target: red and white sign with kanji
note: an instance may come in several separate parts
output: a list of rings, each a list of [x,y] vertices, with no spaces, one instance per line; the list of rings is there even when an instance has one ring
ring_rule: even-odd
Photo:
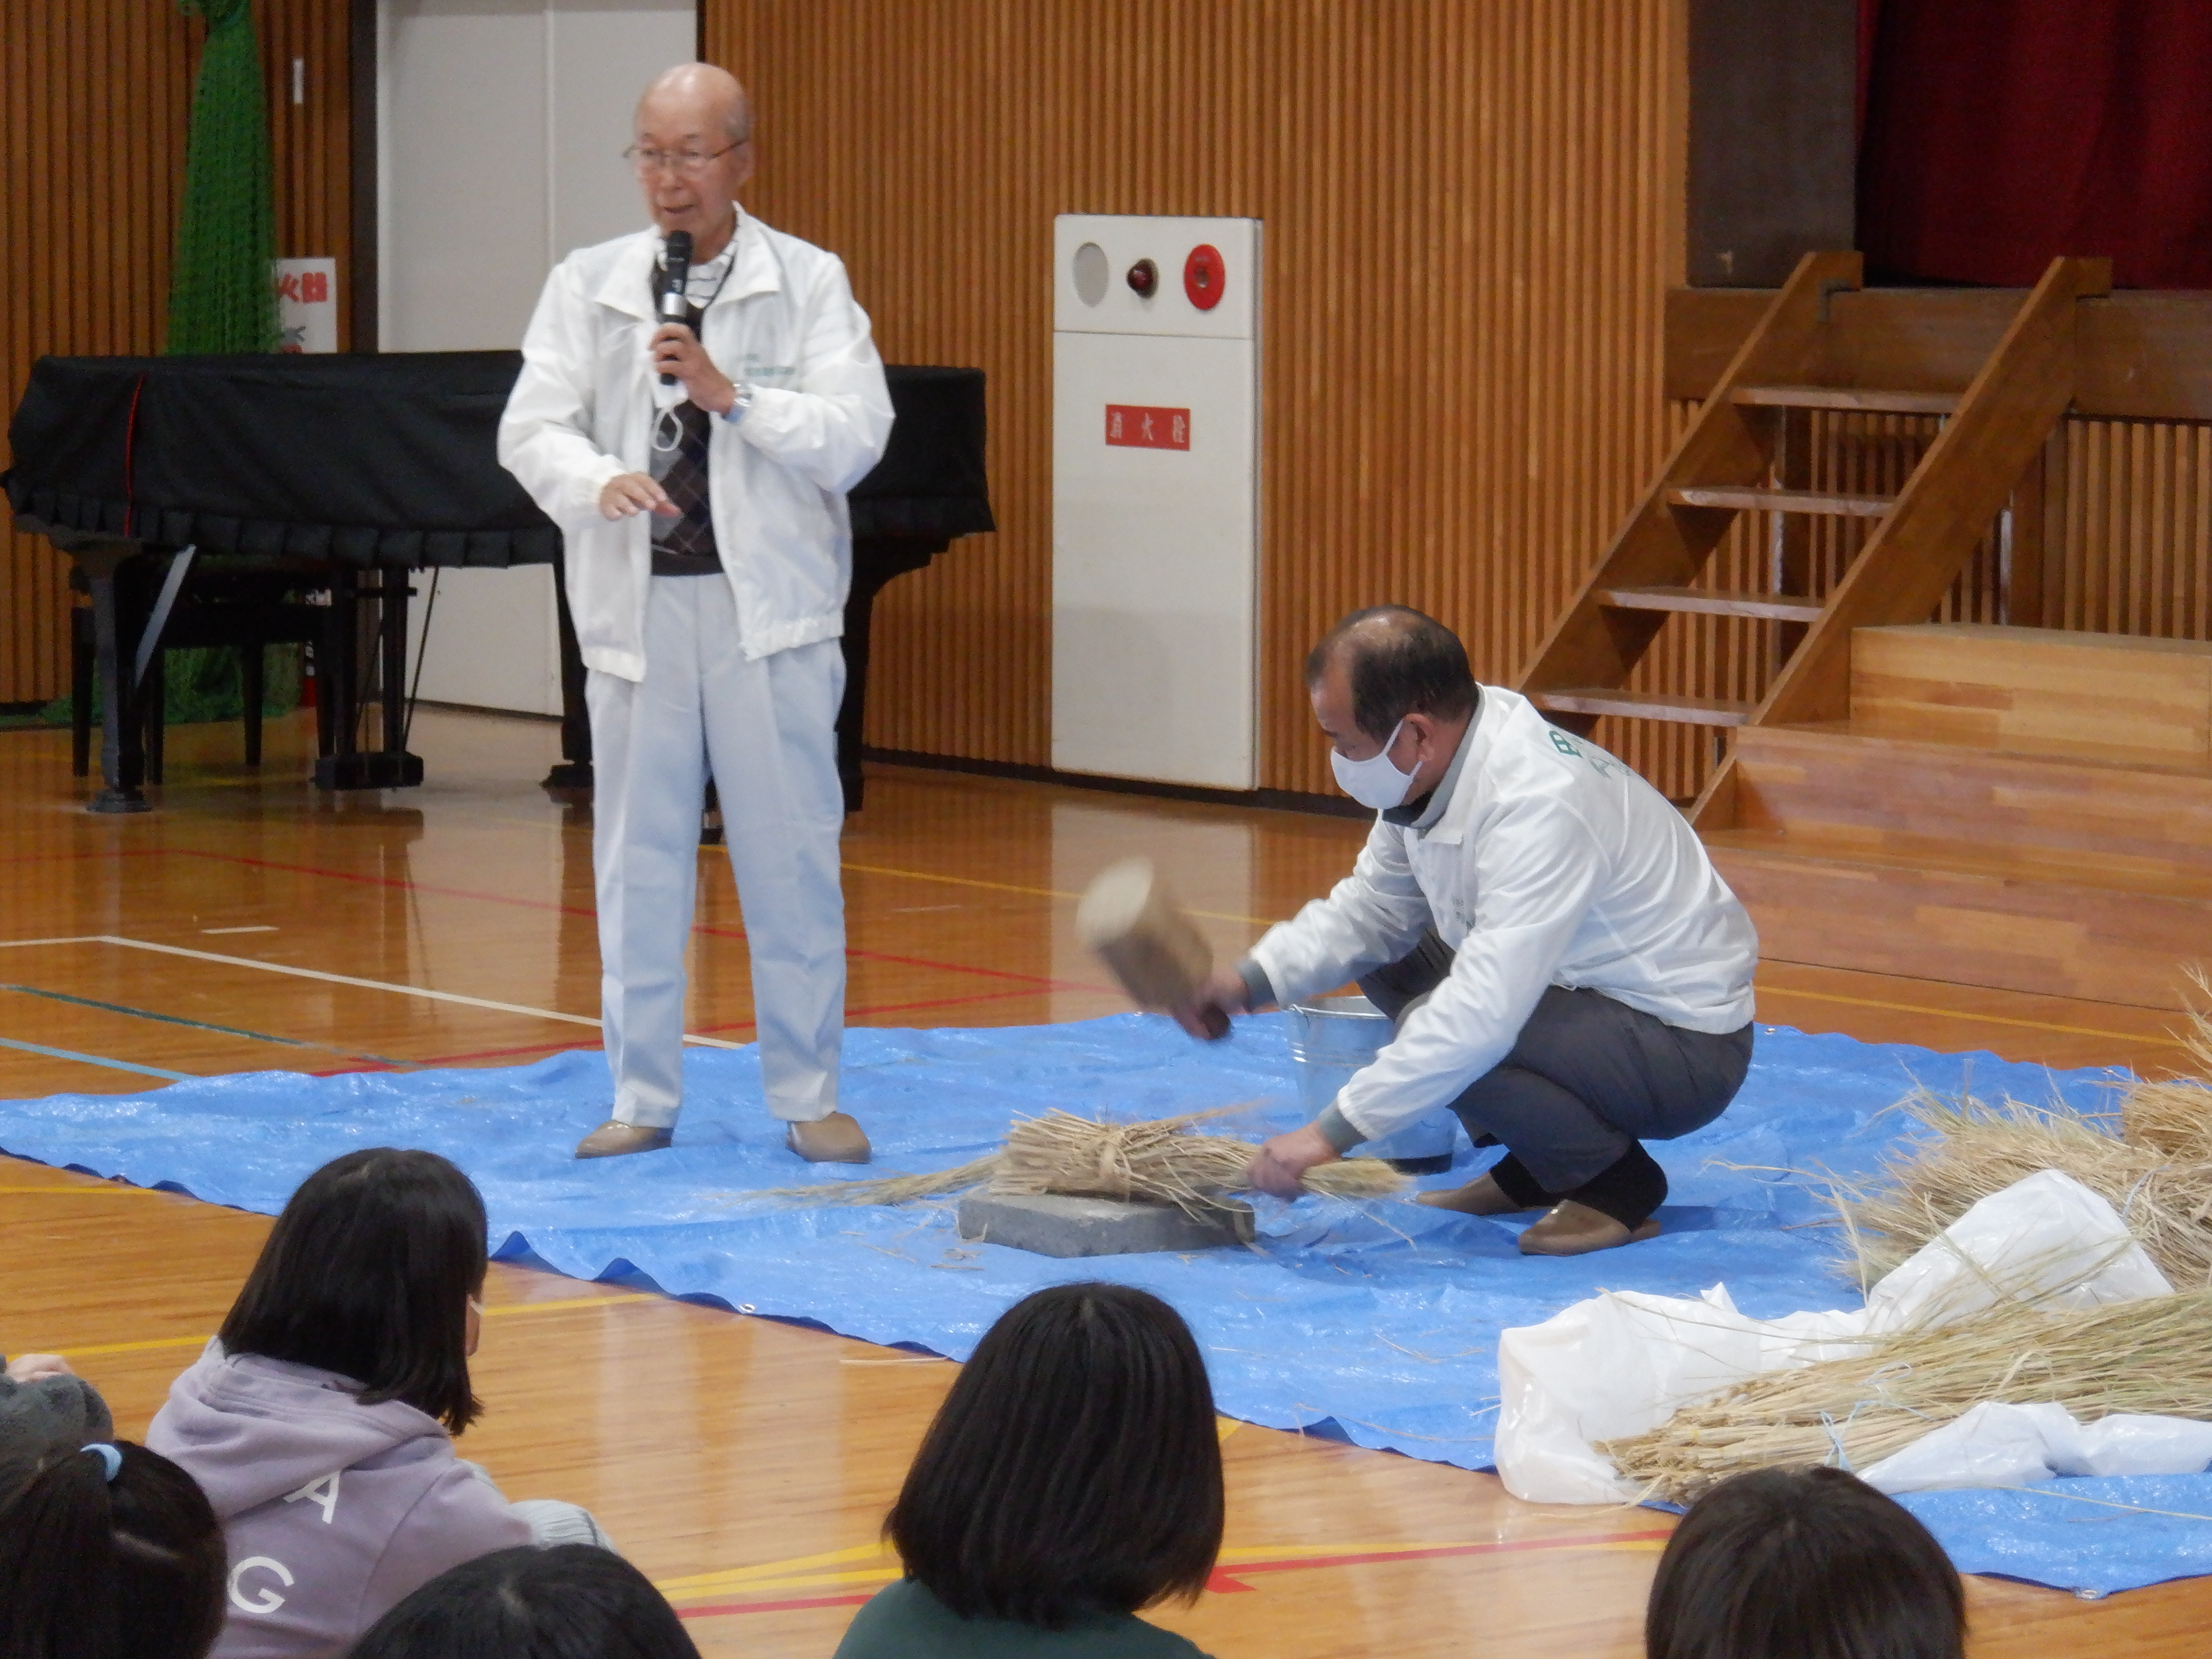
[[[336,260],[331,257],[276,259],[271,263],[271,281],[276,295],[280,331],[280,350],[289,353],[327,353],[337,350]]]
[[[1131,405],[1109,404],[1105,407],[1105,441],[1109,446],[1147,447],[1185,451],[1190,448],[1190,410],[1187,408]]]

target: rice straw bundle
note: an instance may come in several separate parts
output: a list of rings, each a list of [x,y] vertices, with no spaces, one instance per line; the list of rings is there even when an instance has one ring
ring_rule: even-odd
[[[2165,1151],[2106,1133],[2075,1114],[2008,1101],[1996,1106],[1971,1099],[1953,1103],[1923,1094],[1905,1103],[1905,1109],[1935,1134],[1904,1157],[1888,1161],[1873,1182],[1838,1188],[1832,1199],[1853,1240],[1860,1282],[1866,1287],[1943,1231],[1980,1200],[2041,1170],[2060,1170],[2109,1201],[2171,1282],[2181,1288],[2212,1285],[2212,1161],[2175,1162]],[[2185,1085],[2138,1085],[2131,1103],[2150,1088],[2199,1098],[2178,1103],[2212,1114],[2212,1091]]]
[[[2130,1089],[2122,1104],[2123,1137],[2131,1142],[2160,1151],[2179,1162],[2212,1162],[2212,1017],[2193,1008],[2183,1042],[2197,1066],[2197,1078],[2136,1082]],[[2199,988],[2212,995],[2212,985],[2202,975],[2195,975]]]
[[[2117,1137],[2071,1111],[2030,1106],[2010,1099],[1995,1106],[1970,1099],[1951,1103],[1923,1092],[1905,1103],[1905,1109],[1934,1135],[1885,1164],[1874,1181],[1838,1188],[1832,1200],[1853,1242],[1861,1284],[1868,1285],[1936,1237],[1978,1201],[2042,1169],[2056,1169],[2078,1180],[2112,1203],[2159,1267],[2178,1287],[2212,1285],[2212,1085],[2186,1078],[2130,1083],[2122,1097]],[[2206,1075],[2212,1075],[2212,1020],[2193,1011],[2185,1044]]]
[[[1054,1193],[1162,1201],[1193,1212],[1244,1188],[1243,1171],[1257,1148],[1242,1139],[1193,1134],[1193,1125],[1242,1108],[1232,1108],[1127,1124],[1097,1121],[1058,1110],[1015,1122],[1002,1151],[942,1172],[770,1190],[747,1195],[802,1206],[896,1205],[988,1185],[997,1193],[1027,1194]],[[1325,1164],[1306,1172],[1302,1184],[1310,1192],[1348,1198],[1382,1197],[1401,1191],[1406,1180],[1381,1159],[1357,1158]]]
[[[1225,1194],[1244,1189],[1244,1171],[1257,1148],[1241,1139],[1191,1133],[1191,1127],[1212,1113],[1126,1124],[1103,1123],[1056,1110],[1015,1124],[991,1182],[993,1191],[1004,1194],[1059,1193],[1168,1202],[1191,1212],[1216,1205]],[[1382,1159],[1358,1158],[1326,1163],[1306,1171],[1302,1182],[1308,1191],[1344,1197],[1381,1197],[1402,1189],[1406,1180]]]
[[[1862,1470],[1984,1401],[2022,1403],[2056,1401],[2086,1422],[2121,1412],[2212,1419],[2212,1291],[2201,1291],[2059,1315],[2031,1314],[2010,1304],[1947,1327],[1898,1333],[1858,1357],[1761,1375],[1710,1401],[1685,1407],[1656,1431],[1600,1444],[1626,1479],[1670,1501],[1687,1503],[1724,1477],[1756,1468],[1837,1462]]]

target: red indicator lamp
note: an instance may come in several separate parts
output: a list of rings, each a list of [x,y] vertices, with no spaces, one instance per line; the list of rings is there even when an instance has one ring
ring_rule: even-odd
[[[1225,288],[1225,264],[1219,250],[1208,243],[1194,247],[1187,258],[1183,275],[1184,291],[1193,306],[1201,311],[1211,311],[1219,303]]]

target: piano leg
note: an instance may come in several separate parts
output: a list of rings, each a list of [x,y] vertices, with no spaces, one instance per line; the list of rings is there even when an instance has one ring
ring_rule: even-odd
[[[948,538],[861,537],[854,543],[852,581],[844,611],[842,645],[847,668],[845,691],[836,723],[836,763],[847,813],[861,811],[865,786],[861,763],[873,603],[883,588],[896,575],[927,566],[933,556],[950,546]]]
[[[847,814],[860,811],[864,801],[865,781],[861,765],[872,605],[886,578],[872,580],[871,574],[856,568],[845,608],[842,643],[847,672],[844,692],[835,725],[837,769]]]
[[[98,813],[132,813],[151,810],[139,787],[143,778],[143,757],[137,739],[136,698],[125,687],[125,678],[118,665],[134,658],[138,628],[129,627],[128,605],[118,599],[118,583],[127,590],[129,577],[118,575],[137,553],[130,547],[85,549],[77,554],[92,593],[95,628],[95,668],[102,698],[101,769],[104,787],[88,801],[88,811]]]
[[[357,574],[349,568],[334,572],[317,656],[319,753],[314,769],[315,786],[328,791],[351,786],[342,781],[356,758],[359,714],[356,663],[358,621]]]
[[[380,572],[380,605],[381,659],[382,755],[376,769],[381,787],[413,787],[421,784],[423,774],[421,758],[406,751],[410,723],[406,653],[408,609],[411,589],[410,571],[386,568]]]
[[[555,570],[562,705],[561,735],[562,761],[552,767],[540,786],[549,790],[588,790],[593,787],[592,748],[586,693],[586,674],[566,591],[564,566],[556,561]]]
[[[70,612],[71,636],[72,775],[78,778],[88,777],[90,768],[90,723],[96,680],[97,646],[90,606],[72,606]]]
[[[405,752],[405,611],[408,580],[404,571],[383,569],[371,584],[358,572],[342,572],[333,582],[331,613],[318,660],[319,676],[324,658],[330,659],[329,677],[319,681],[318,695],[331,699],[331,747],[316,763],[314,781],[325,790],[377,789],[419,786],[423,775],[421,759]],[[373,751],[358,748],[365,686],[361,671],[364,649],[374,653],[378,672],[382,747]],[[366,598],[378,606],[374,631],[363,629],[362,604]]]
[[[264,694],[265,646],[258,640],[240,647],[241,693],[246,766],[257,768],[261,764],[263,740],[263,704]]]
[[[157,786],[165,782],[166,695],[166,652],[157,648],[151,653],[137,695],[139,728],[144,756],[145,781]]]

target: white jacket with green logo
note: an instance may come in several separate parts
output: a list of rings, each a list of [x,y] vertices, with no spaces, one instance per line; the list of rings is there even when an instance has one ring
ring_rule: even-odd
[[[1599,747],[1553,727],[1519,694],[1485,685],[1452,795],[1440,817],[1425,830],[1377,819],[1350,877],[1261,938],[1250,954],[1282,1003],[1322,993],[1406,956],[1430,927],[1457,953],[1449,978],[1402,1023],[1393,1042],[1338,1094],[1337,1110],[1370,1140],[1448,1103],[1504,1058],[1547,986],[1594,989],[1677,1027],[1717,1035],[1736,1030],[1753,1020],[1756,931],[1681,814],[1639,775]]]
[[[713,421],[708,467],[714,532],[734,596],[742,650],[751,659],[839,636],[851,570],[847,491],[872,470],[887,446],[893,411],[867,317],[854,299],[839,259],[739,212],[730,274],[701,321],[702,344],[730,380],[757,387],[754,405],[738,424]],[[610,523],[597,505],[603,486],[622,472],[646,471],[657,399],[647,343],[658,325],[651,301],[660,236],[648,230],[572,252],[550,274],[523,342],[524,365],[499,428],[499,459],[564,534],[567,586],[583,659],[589,666],[635,682],[644,678],[643,618],[650,572],[650,519],[642,514]]]

